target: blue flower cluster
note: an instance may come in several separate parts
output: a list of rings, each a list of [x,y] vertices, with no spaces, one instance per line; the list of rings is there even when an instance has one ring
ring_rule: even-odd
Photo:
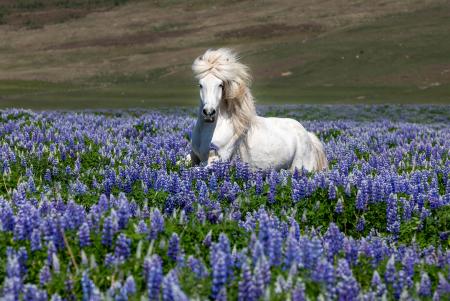
[[[216,162],[211,166],[191,166],[183,159],[189,151],[189,140],[194,122],[193,111],[180,109],[162,111],[36,112],[10,109],[0,112],[0,259],[0,300],[186,300],[193,299],[238,300],[283,299],[298,300],[413,300],[417,299],[448,300],[450,296],[450,152],[450,107],[414,106],[356,106],[346,115],[341,111],[347,106],[333,106],[328,113],[339,112],[334,118],[301,122],[324,142],[330,165],[328,171],[312,173],[300,169],[294,172],[253,170],[244,162]],[[283,115],[298,119],[318,107],[264,107],[261,113]],[[380,118],[380,112],[394,118],[390,121]],[[414,123],[414,113],[423,112]]]

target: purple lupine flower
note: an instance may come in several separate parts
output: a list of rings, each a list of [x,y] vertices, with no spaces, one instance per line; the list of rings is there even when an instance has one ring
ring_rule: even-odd
[[[311,276],[312,279],[317,282],[321,282],[325,284],[329,297],[333,297],[334,295],[335,279],[335,273],[333,265],[326,259],[322,258],[318,263],[312,273]]]
[[[130,251],[131,239],[128,238],[125,234],[121,233],[118,237],[116,241],[114,256],[120,261],[123,261],[127,259],[130,255]]]
[[[229,201],[233,201],[234,199],[232,193],[232,185],[230,181],[226,180],[225,180],[219,189],[219,193],[218,197],[219,201],[225,200]]]
[[[204,209],[202,205],[199,205],[197,209],[196,215],[197,219],[200,222],[198,223],[204,224],[206,220],[206,214]]]
[[[103,223],[102,238],[102,244],[106,246],[110,246],[112,245],[113,237],[115,231],[114,230],[113,221],[111,216],[107,216],[109,217],[106,217]]]
[[[168,257],[174,261],[177,261],[177,258],[179,254],[179,238],[177,234],[175,233],[173,233],[169,241],[168,253]]]
[[[209,193],[208,188],[206,184],[203,180],[200,180],[197,184],[198,196],[198,200],[200,204],[206,204],[209,199]]]
[[[405,254],[402,260],[402,264],[403,264],[407,279],[408,285],[408,286],[412,286],[413,282],[412,281],[413,275],[414,277],[414,272],[416,260],[416,257],[412,250],[406,250]]]
[[[339,198],[336,204],[335,209],[335,213],[339,214],[343,213],[344,209],[343,199],[341,198]]]
[[[158,209],[154,209],[151,215],[151,224],[149,238],[152,239],[156,239],[159,233],[163,231],[164,231],[164,219],[159,210]]]
[[[244,181],[248,181],[250,173],[249,165],[246,163],[241,161],[237,161],[236,164],[236,178]]]
[[[450,284],[448,281],[440,271],[438,274],[439,282],[437,288],[437,290],[441,296],[449,295],[450,293]]]
[[[352,193],[352,187],[350,182],[348,182],[345,187],[345,190],[344,191],[346,195],[350,197]]]
[[[268,258],[271,264],[277,266],[281,264],[282,250],[282,240],[281,233],[277,229],[271,228],[269,230],[269,242],[268,247],[266,251]]]
[[[157,255],[151,255],[153,256],[144,260],[144,275],[147,282],[147,289],[149,300],[158,300],[160,293],[160,288],[163,280],[162,263],[161,258]]]
[[[343,247],[344,252],[347,260],[351,267],[357,264],[359,254],[359,248],[357,243],[352,237],[348,238],[346,237],[344,238]]]
[[[210,230],[205,237],[203,241],[203,245],[208,248],[211,246],[212,240],[212,231]]]
[[[110,253],[108,253],[105,255],[104,264],[107,267],[113,267],[117,262],[117,261],[114,255]]]
[[[131,275],[129,275],[126,279],[124,284],[122,288],[123,288],[125,292],[124,292],[127,297],[129,297],[135,295],[137,291],[136,284],[136,283],[133,276]]]
[[[22,291],[23,284],[21,278],[17,277],[5,277],[3,285],[3,295],[2,297],[6,300],[19,300],[19,296]]]
[[[305,198],[306,194],[306,185],[305,181],[301,180],[297,180],[294,178],[293,177],[291,185],[291,189],[292,199],[293,199],[295,203],[301,200],[301,199]]]
[[[270,218],[266,211],[263,209],[259,212],[259,225],[258,240],[262,243],[264,247],[268,247],[270,238],[270,234],[271,222]]]
[[[247,260],[248,258],[246,249],[240,250],[242,251],[237,251],[236,248],[234,248],[232,254],[232,259],[234,263],[234,267],[237,269],[241,269],[243,262]]]
[[[198,279],[200,279],[207,276],[207,271],[205,265],[199,260],[194,257],[195,256],[190,255],[188,258],[188,265],[190,269],[195,275]]]
[[[366,197],[363,191],[358,189],[356,199],[356,203],[355,205],[357,210],[363,211],[367,210],[367,206]]]
[[[108,211],[109,207],[109,202],[107,196],[105,194],[101,194],[98,201],[97,205],[100,213],[104,213],[104,212]]]
[[[39,228],[35,228],[37,229],[34,229],[31,235],[30,242],[31,249],[33,252],[42,249],[41,230]]]
[[[272,170],[268,177],[267,181],[269,186],[268,196],[268,201],[269,203],[273,203],[275,202],[276,190],[278,182],[278,176],[276,172]]]
[[[52,257],[52,261],[51,262],[52,268],[54,272],[54,273],[59,274],[60,272],[60,262],[58,257],[56,253],[53,253]]]
[[[213,201],[208,204],[208,208],[207,217],[208,221],[214,224],[220,222],[221,220],[221,216],[222,210],[221,212],[221,207],[218,201]]]
[[[435,301],[439,301],[441,300],[440,295],[438,290],[436,290],[433,294],[432,300]]]
[[[265,267],[261,260],[261,258],[256,265],[254,270],[253,277],[253,284],[254,288],[253,290],[253,294],[256,300],[258,300],[263,294],[267,285],[265,271],[264,272]],[[267,264],[266,268],[269,265]]]
[[[148,234],[148,228],[146,222],[144,220],[140,220],[137,226],[137,232],[138,234],[142,234],[143,235]]]
[[[403,198],[400,198],[400,202],[402,203],[403,211],[402,219],[406,221],[410,220],[412,216],[413,208],[414,204],[410,201],[405,198],[401,197]]]
[[[63,301],[63,300],[60,296],[59,294],[55,293],[51,296],[51,297],[50,301]]]
[[[295,239],[298,240],[300,237],[300,227],[296,220],[293,218],[289,218],[290,225],[289,230],[289,234],[291,233],[293,234]]]
[[[331,201],[332,200],[336,199],[337,195],[337,189],[333,182],[331,180],[328,187],[328,197]]]
[[[232,277],[233,273],[233,265],[234,265],[233,261],[233,257],[231,254],[231,248],[229,240],[226,234],[222,233],[219,236],[218,242],[213,249],[213,253],[216,253],[217,249],[218,249],[223,253],[225,254],[225,260],[227,277],[228,279]]]
[[[88,274],[87,271],[83,271],[81,280],[82,294],[82,300],[85,301],[91,301],[91,299],[93,299],[94,292],[94,288],[95,286],[91,279],[90,279]]]
[[[393,254],[388,261],[386,266],[385,275],[384,273],[385,282],[388,284],[393,284],[396,279],[396,275],[395,258]]]
[[[430,297],[431,295],[431,281],[428,275],[428,273],[424,272],[422,272],[421,275],[420,286],[419,284],[418,292],[417,292],[419,296],[424,297]]]
[[[406,282],[405,280],[406,278],[404,270],[399,270],[396,276],[396,280],[392,285],[392,286],[394,290],[394,297],[397,299],[399,299],[402,294],[402,293],[406,287]]]
[[[383,283],[379,274],[378,271],[375,270],[373,276],[372,275],[371,285],[372,289],[375,293],[377,297],[382,297],[386,290],[386,287],[384,283]]]
[[[27,203],[28,204],[21,205],[16,216],[14,231],[14,240],[22,240],[29,239],[34,228],[36,222],[36,218],[34,217],[36,213],[36,209],[31,204]]]
[[[213,172],[209,178],[209,188],[211,192],[213,192],[217,191],[218,185],[217,178],[215,174]]]
[[[52,178],[52,176],[50,170],[51,169],[46,169],[46,171],[44,175],[44,180],[47,182],[51,182]]]
[[[79,243],[81,248],[91,245],[90,233],[90,229],[88,223],[87,224],[86,222],[82,224],[78,232]]]
[[[365,227],[365,221],[364,216],[362,216],[359,218],[358,219],[356,227],[356,230],[359,232],[363,232]]]
[[[346,260],[344,259],[339,259],[338,264],[337,273],[340,279],[338,283],[336,288],[338,295],[338,300],[356,300],[358,296],[360,289],[358,282],[356,281],[350,268]]]
[[[226,258],[227,254],[226,254],[220,250],[216,253],[215,259],[212,263],[212,285],[211,294],[212,298],[216,298],[222,288],[226,284],[227,280],[227,271]]]
[[[128,201],[123,193],[122,192],[119,196],[119,207],[117,212],[118,218],[118,223],[119,229],[122,229],[126,227],[128,223],[130,216],[131,218],[130,206]]]
[[[6,276],[10,278],[17,277],[21,278],[26,275],[27,271],[27,265],[28,255],[27,251],[25,247],[21,247],[16,252],[12,247],[8,246],[6,252],[7,261],[6,268]]]
[[[28,179],[28,189],[31,193],[35,193],[37,191],[36,188],[34,180],[32,176],[31,175]]]
[[[265,286],[267,286],[270,284],[272,275],[271,276],[271,271],[270,269],[271,267],[269,262],[263,254],[258,260],[255,267],[255,273],[257,272],[260,274],[262,281]]]
[[[308,238],[302,239],[299,242],[299,243],[301,247],[301,254],[303,254],[302,262],[304,266],[308,269],[312,269],[316,264],[319,258],[321,257],[323,253],[323,249],[322,244],[319,238],[315,237],[311,238],[313,239],[306,239]]]
[[[293,263],[296,264],[300,261],[298,257],[299,257],[300,253],[299,255],[300,250],[297,239],[290,233],[286,241],[285,262],[285,264],[286,268],[290,268]]]
[[[329,263],[326,259],[322,258],[316,266],[311,275],[312,280],[316,282],[326,282],[328,276],[326,275],[328,274],[327,272],[330,267],[330,265],[334,276],[334,269]]]
[[[35,284],[27,284],[24,286],[23,299],[25,301],[44,301],[48,300],[47,292],[43,290],[38,289]]]
[[[12,282],[9,284],[18,284],[8,288],[4,288],[4,290],[7,290],[15,295],[19,293],[20,292],[15,290],[20,288],[22,286],[21,277],[20,266],[19,261],[16,255],[8,255],[7,257],[6,270],[6,279],[8,279]]]
[[[174,286],[179,286],[179,281],[175,270],[171,270],[163,279],[162,284],[162,300],[165,301],[176,301],[174,294],[173,287]]]
[[[11,231],[14,229],[15,223],[15,219],[13,211],[9,203],[5,201],[0,201],[0,220],[2,227],[2,231]]]
[[[306,301],[306,299],[305,286],[303,282],[299,281],[297,281],[297,283],[293,289],[292,288],[291,296],[291,300],[294,301]]]
[[[247,262],[244,261],[242,268],[241,280],[239,281],[238,288],[238,300],[253,300],[255,299],[254,294],[254,287],[251,270]]]
[[[263,191],[263,177],[261,172],[256,172],[255,177],[255,191],[257,195],[261,195]]]
[[[446,232],[441,232],[439,233],[439,237],[443,242],[447,241],[449,237],[450,231],[444,231]]]
[[[391,194],[388,199],[387,204],[387,209],[386,213],[387,219],[387,231],[395,235],[399,234],[400,228],[400,222],[398,214],[398,209],[397,196],[393,194]]]
[[[344,235],[339,229],[336,224],[332,223],[331,222],[324,236],[324,240],[329,244],[329,248],[328,252],[330,258],[333,258],[342,248],[343,247]]]
[[[189,299],[186,295],[182,290],[178,283],[172,283],[171,288],[170,286],[171,293],[173,297],[173,300],[180,301],[189,301]]]
[[[39,280],[41,285],[43,286],[50,282],[51,280],[51,274],[50,269],[48,265],[44,265],[41,269],[39,275]]]

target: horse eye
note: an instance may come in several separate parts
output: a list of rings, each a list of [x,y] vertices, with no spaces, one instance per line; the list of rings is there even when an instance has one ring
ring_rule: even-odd
[[[221,84],[219,86],[222,90],[224,86],[225,85]]]
[[[204,87],[200,84],[199,83],[199,88],[202,89]]]

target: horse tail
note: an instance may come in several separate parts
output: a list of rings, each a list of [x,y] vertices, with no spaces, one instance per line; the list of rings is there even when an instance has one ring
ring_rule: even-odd
[[[328,170],[328,161],[325,153],[324,148],[322,143],[314,133],[308,132],[312,142],[312,147],[313,155],[315,163],[314,169],[319,171],[320,170]]]

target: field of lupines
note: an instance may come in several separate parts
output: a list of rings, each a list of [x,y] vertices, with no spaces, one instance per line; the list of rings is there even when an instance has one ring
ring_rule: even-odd
[[[253,171],[241,162],[218,162],[210,168],[186,166],[181,159],[188,153],[190,132],[195,121],[193,109],[172,109],[163,111],[37,112],[18,110],[3,110],[0,117],[0,296],[2,300],[264,300],[418,300],[450,300],[450,251],[449,247],[450,215],[450,106],[286,106],[261,108],[261,114],[294,117],[324,141],[330,165],[329,171],[316,173],[298,172]]]

